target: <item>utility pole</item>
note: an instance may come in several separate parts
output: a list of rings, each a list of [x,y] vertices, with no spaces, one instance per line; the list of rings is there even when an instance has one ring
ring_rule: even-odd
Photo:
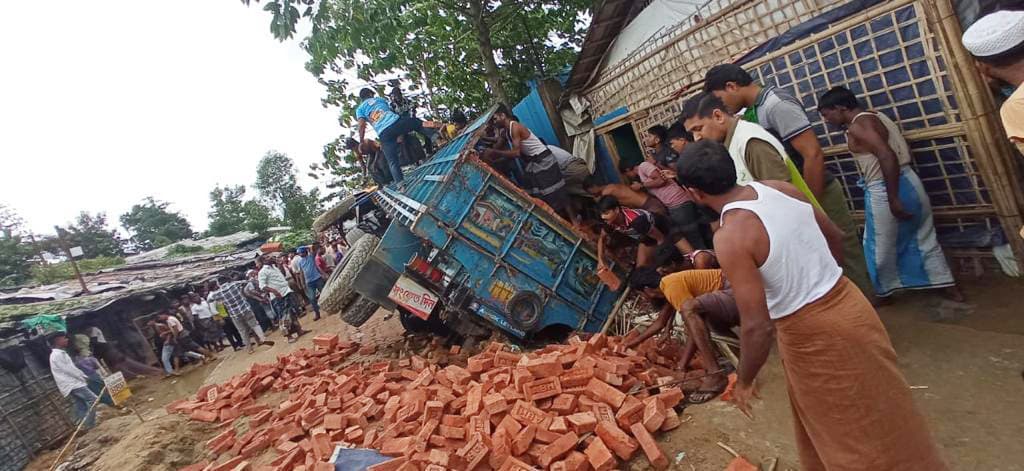
[[[62,235],[62,230],[58,226],[54,226],[56,232],[56,236],[59,244],[72,266],[75,274],[82,288],[82,294],[91,294],[83,278],[75,260],[70,251]]]
[[[32,232],[29,232],[28,236],[32,244],[32,246],[36,253],[39,258],[41,265],[45,265],[46,261],[38,244]]]

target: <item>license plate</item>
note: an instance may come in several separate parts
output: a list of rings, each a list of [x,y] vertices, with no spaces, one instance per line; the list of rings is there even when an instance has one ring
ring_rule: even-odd
[[[434,293],[404,275],[400,277],[392,288],[388,296],[392,300],[397,304],[405,308],[418,317],[426,321],[439,300]]]

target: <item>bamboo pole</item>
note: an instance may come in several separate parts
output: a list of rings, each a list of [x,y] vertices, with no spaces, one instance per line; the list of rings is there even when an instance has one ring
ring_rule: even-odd
[[[1013,235],[1024,223],[1021,212],[1024,201],[1020,185],[1021,176],[1013,164],[1009,145],[994,117],[995,111],[992,95],[983,79],[973,66],[974,61],[961,43],[962,30],[950,0],[923,0],[922,4],[929,27],[937,39],[941,50],[946,53],[946,63],[950,80],[960,104],[960,115],[967,129],[967,142],[973,152],[976,163],[987,186],[1000,223],[1006,233],[1019,267],[1024,269],[1024,240]]]

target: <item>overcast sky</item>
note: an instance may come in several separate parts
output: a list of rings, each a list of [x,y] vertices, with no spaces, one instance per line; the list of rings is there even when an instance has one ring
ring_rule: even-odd
[[[199,230],[207,228],[208,192],[217,184],[253,184],[257,162],[266,151],[274,148],[291,156],[303,175],[311,162],[320,161],[322,146],[340,133],[335,110],[321,107],[322,88],[303,67],[307,56],[294,40],[279,44],[269,33],[270,15],[255,4],[247,9],[239,0],[107,1],[52,0],[44,2],[9,2],[4,5],[5,24],[0,30],[0,158],[3,177],[0,181],[0,202],[19,212],[32,231],[53,233],[52,225],[69,223],[81,210],[106,212],[112,223],[133,204],[150,195],[169,202]]]

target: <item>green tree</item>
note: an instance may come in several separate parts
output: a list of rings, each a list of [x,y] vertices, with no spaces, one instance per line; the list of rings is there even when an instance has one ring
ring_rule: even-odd
[[[83,258],[89,259],[100,257],[119,257],[124,255],[123,241],[116,230],[108,227],[106,214],[101,212],[93,214],[82,211],[73,223],[69,224],[63,228],[65,242],[68,247],[81,247],[83,251]],[[57,255],[64,255],[56,236],[49,236],[40,241],[41,250]]]
[[[296,170],[293,161],[285,154],[274,151],[268,151],[259,163],[256,181],[254,186],[268,205],[278,211],[283,222],[295,228],[309,228],[320,210],[320,199],[319,190],[315,188],[309,192],[305,192],[298,183]]]
[[[120,222],[131,235],[131,242],[140,249],[145,250],[161,247],[180,240],[191,238],[193,234],[190,224],[180,213],[169,210],[170,203],[159,201],[152,197],[148,197],[139,204],[135,204],[129,212],[120,216]]]
[[[509,103],[525,94],[527,80],[539,75],[552,74],[571,63],[586,31],[580,16],[592,7],[593,0],[536,1],[444,0],[274,0],[265,2],[264,9],[272,14],[271,33],[281,41],[295,35],[297,22],[306,17],[311,24],[310,34],[302,43],[311,57],[306,67],[328,89],[323,103],[341,106],[343,120],[350,120],[357,93],[346,80],[332,78],[343,70],[356,70],[361,81],[370,81],[383,74],[407,73],[414,90],[422,88],[432,109],[479,109],[495,101]]]
[[[0,286],[15,286],[25,282],[29,279],[31,265],[30,260],[33,255],[33,250],[22,237],[23,221],[15,211],[5,205],[0,204]]]
[[[245,208],[245,187],[240,185],[222,187],[218,185],[210,192],[211,209],[209,213],[209,225],[207,234],[213,236],[223,236],[235,233],[243,229],[247,219]]]
[[[245,226],[246,230],[259,234],[265,233],[269,227],[275,225],[278,221],[274,218],[271,210],[267,206],[256,200],[249,200],[244,203],[243,210],[245,214],[246,220]]]

